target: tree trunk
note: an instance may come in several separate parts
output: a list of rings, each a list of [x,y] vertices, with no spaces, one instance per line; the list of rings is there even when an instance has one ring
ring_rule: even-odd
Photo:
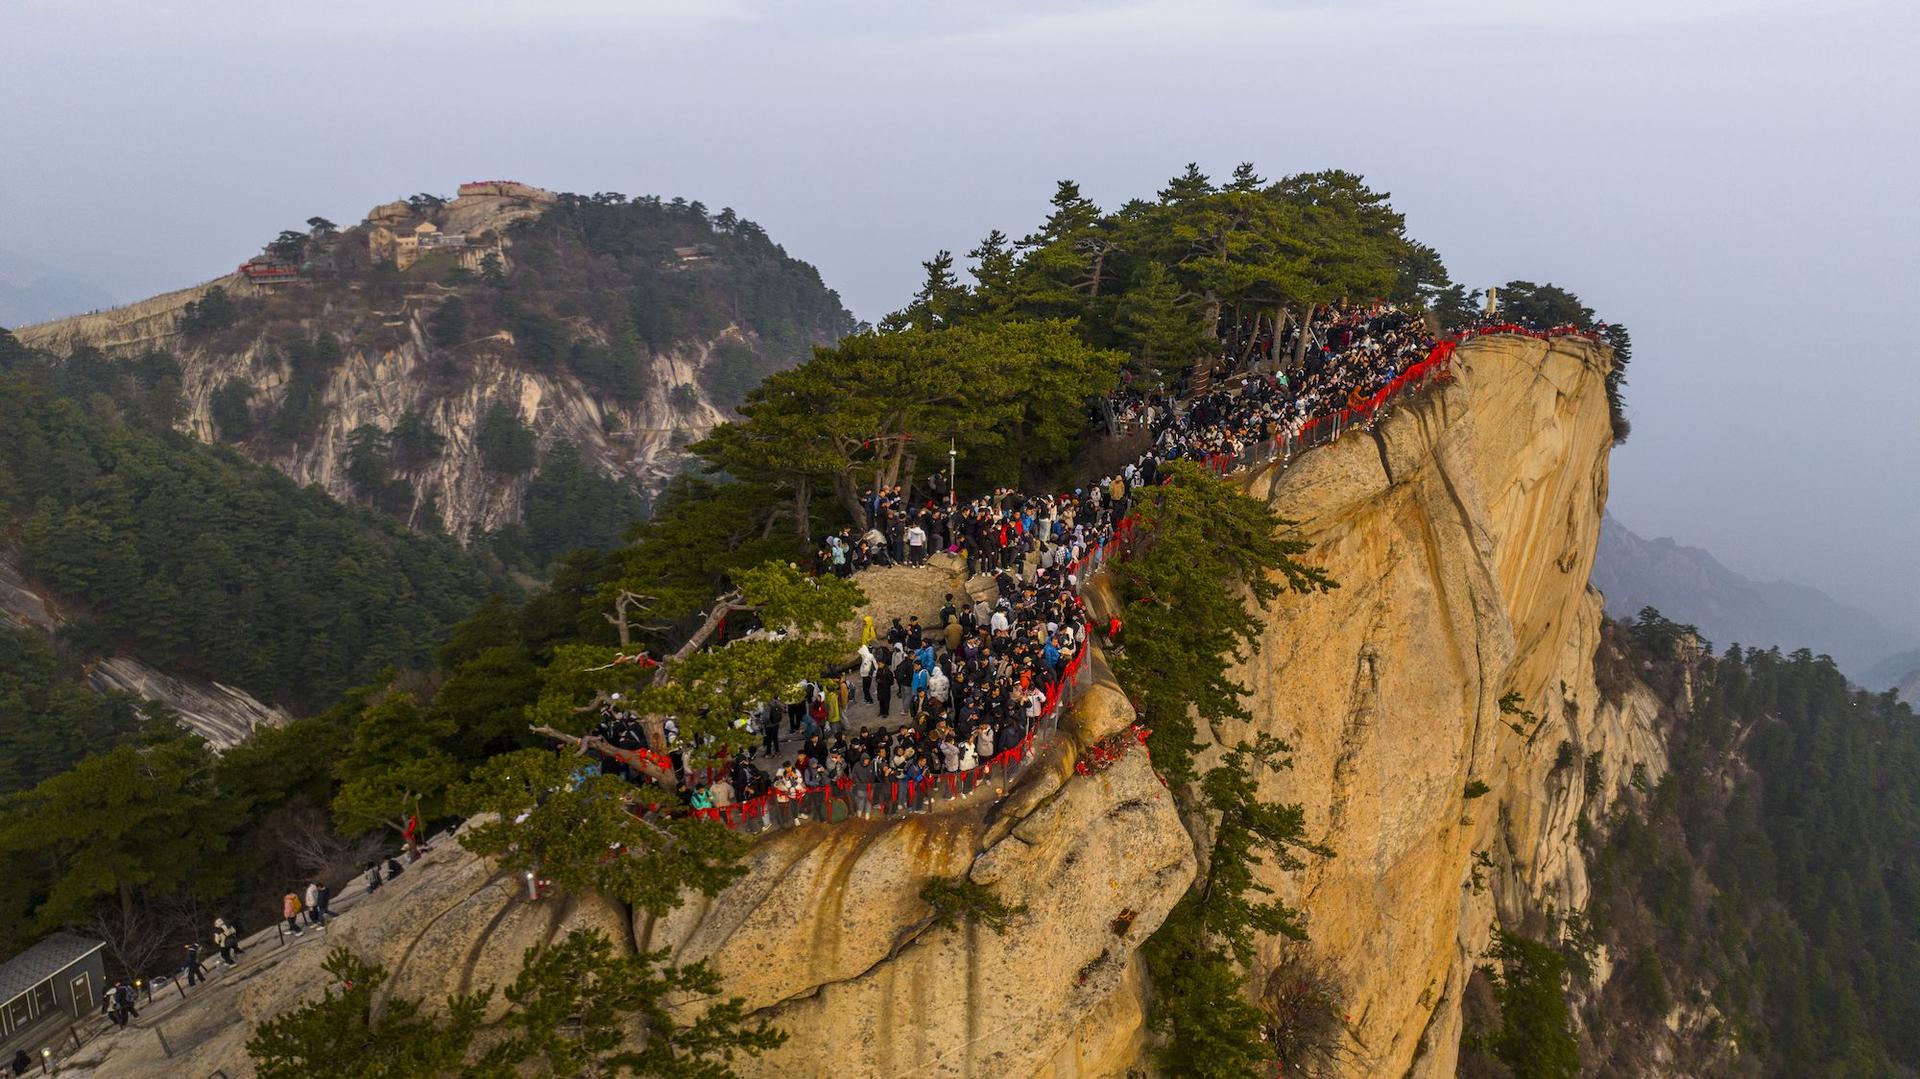
[[[1254,322],[1242,343],[1238,358],[1240,366],[1245,367],[1250,361],[1256,347],[1263,316],[1262,312],[1256,310]]]
[[[796,532],[803,541],[810,541],[810,509],[812,481],[809,477],[800,477],[794,483],[794,511]]]
[[[870,525],[866,510],[850,472],[838,472],[833,477],[833,488],[835,499],[848,513],[854,522],[858,531],[864,533]]]
[[[663,768],[631,752],[607,744],[590,736],[584,737],[572,735],[544,725],[530,726],[531,732],[573,747],[578,752],[583,754],[589,749],[595,749],[630,766],[659,781],[668,789],[677,789],[677,779],[670,768]],[[661,717],[646,717],[645,723]],[[652,729],[649,725],[649,735],[652,736]],[[665,722],[661,719],[662,730]]]

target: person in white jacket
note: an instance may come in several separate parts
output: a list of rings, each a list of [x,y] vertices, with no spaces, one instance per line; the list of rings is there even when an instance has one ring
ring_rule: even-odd
[[[873,680],[877,667],[877,661],[869,644],[863,644],[857,649],[858,661],[858,672],[861,682],[862,700],[867,703],[874,703]]]

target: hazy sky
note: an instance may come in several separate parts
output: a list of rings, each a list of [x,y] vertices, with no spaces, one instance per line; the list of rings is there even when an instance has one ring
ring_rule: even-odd
[[[1920,294],[1920,4],[1677,0],[1260,3],[1252,0],[1039,3],[883,2],[351,0],[0,0],[0,246],[90,274],[127,299],[215,276],[315,213],[347,224],[377,202],[478,178],[517,178],[556,189],[682,195],[756,219],[871,320],[902,303],[934,249],[964,250],[993,226],[1018,236],[1039,221],[1055,179],[1074,178],[1103,205],[1150,193],[1191,159],[1218,177],[1248,159],[1266,175],[1343,166],[1387,191],[1460,279],[1478,285],[1517,277],[1563,284],[1635,332],[1631,443],[1614,456],[1613,509],[1632,529],[1707,547],[1738,571],[1810,582],[1906,626],[1920,626],[1920,429],[1914,298]]]

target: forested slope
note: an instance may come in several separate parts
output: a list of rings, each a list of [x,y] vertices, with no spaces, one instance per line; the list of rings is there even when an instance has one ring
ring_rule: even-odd
[[[95,356],[78,363],[51,364],[13,347],[0,374],[0,525],[18,540],[28,572],[90,613],[68,630],[69,645],[86,656],[125,649],[156,665],[237,685],[263,698],[302,708],[323,706],[386,667],[422,666],[447,628],[501,582],[449,538],[417,536],[386,516],[349,508],[227,450],[200,445],[142,415],[141,408],[165,409],[165,369]]]
[[[1635,622],[1612,627],[1598,659],[1604,687],[1635,671],[1669,697],[1669,772],[1655,783],[1634,775],[1610,816],[1591,822],[1593,897],[1584,924],[1574,923],[1561,946],[1583,1028],[1583,1072],[1599,1075],[1902,1075],[1920,1070],[1920,728],[1911,709],[1890,695],[1854,691],[1830,660],[1809,653],[1729,647],[1722,655],[1702,654],[1692,631],[1648,610]],[[1468,1053],[1469,1074],[1499,1074],[1487,1058]]]
[[[22,342],[63,358],[95,347],[123,360],[162,356],[177,364],[178,408],[165,422],[206,442],[223,442],[345,502],[376,508],[423,532],[445,531],[536,574],[567,549],[618,545],[624,527],[686,462],[685,447],[715,425],[769,372],[794,365],[853,329],[854,321],[811,265],[792,257],[751,220],[685,200],[615,194],[558,195],[527,188],[527,200],[468,193],[452,200],[424,194],[375,208],[361,224],[342,227],[317,217],[269,242],[262,257],[278,276],[256,280],[242,273],[107,312],[18,330]],[[440,241],[395,255],[396,237]]]

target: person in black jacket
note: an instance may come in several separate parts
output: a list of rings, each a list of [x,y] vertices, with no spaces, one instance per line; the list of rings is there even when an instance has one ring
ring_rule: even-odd
[[[185,945],[186,958],[185,969],[187,980],[187,985],[190,987],[198,984],[206,979],[206,972],[200,961],[200,945],[196,942],[191,942]]]

